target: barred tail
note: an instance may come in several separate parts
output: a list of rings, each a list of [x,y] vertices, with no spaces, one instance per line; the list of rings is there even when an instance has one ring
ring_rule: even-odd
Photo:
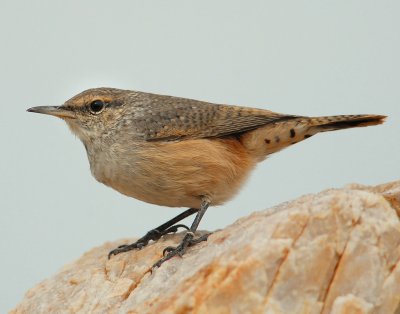
[[[370,126],[382,124],[387,116],[380,115],[342,115],[338,116],[314,117],[296,117],[292,119],[287,119],[266,125],[255,130],[243,134],[240,139],[242,143],[250,154],[254,156],[259,161],[263,160],[269,155],[281,150],[291,145],[295,144],[316,134],[322,132],[345,129],[349,128]]]

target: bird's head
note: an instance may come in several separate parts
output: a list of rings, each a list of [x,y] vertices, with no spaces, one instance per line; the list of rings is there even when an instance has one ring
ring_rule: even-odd
[[[72,131],[85,143],[89,141],[93,141],[98,138],[110,133],[118,122],[123,114],[127,97],[132,97],[132,92],[130,91],[111,88],[96,88],[84,91],[68,100],[62,106],[42,106],[29,108],[27,111],[55,116],[65,120]]]

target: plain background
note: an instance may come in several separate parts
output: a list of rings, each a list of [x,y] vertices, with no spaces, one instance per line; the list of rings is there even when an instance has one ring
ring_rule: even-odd
[[[400,1],[264,1],[98,1],[8,1],[0,0],[0,81],[1,85],[0,126],[1,141],[0,168],[0,251],[0,312],[4,313],[18,303],[26,290],[47,277],[94,246],[120,238],[138,236],[182,211],[154,206],[126,197],[95,181],[91,176],[85,151],[80,141],[71,135],[64,122],[55,118],[24,112],[29,107],[39,105],[59,105],[75,94],[87,88],[107,86],[180,96],[220,103],[237,104],[302,115],[318,115],[370,113],[386,114],[390,119],[382,126],[321,134],[275,155],[259,166],[237,198],[224,206],[210,209],[201,224],[201,229],[222,228],[240,217],[301,195],[354,182],[373,185],[399,179],[400,169],[400,44]]]

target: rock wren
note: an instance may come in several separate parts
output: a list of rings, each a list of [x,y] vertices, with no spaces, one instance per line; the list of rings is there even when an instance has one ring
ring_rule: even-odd
[[[386,116],[376,115],[345,115],[321,117],[310,117],[282,114],[266,110],[237,106],[216,104],[194,100],[112,88],[96,88],[87,90],[73,97],[60,106],[45,106],[29,108],[28,111],[56,116],[65,120],[70,128],[82,141],[86,149],[92,174],[99,181],[126,195],[153,204],[171,207],[190,207],[186,211],[151,231],[134,243],[120,246],[109,253],[109,257],[117,254],[146,246],[150,240],[155,241],[167,233],[176,232],[180,226],[189,230],[178,247],[166,247],[163,256],[153,267],[158,267],[165,261],[177,255],[182,256],[190,246],[207,239],[207,235],[195,237],[195,233],[202,217],[209,205],[219,205],[230,199],[236,194],[258,162],[263,160],[269,155],[321,132],[382,124]],[[190,228],[177,223],[195,212],[196,216]]]

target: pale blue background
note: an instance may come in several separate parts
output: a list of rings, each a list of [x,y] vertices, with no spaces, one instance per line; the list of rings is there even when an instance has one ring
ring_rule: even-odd
[[[98,183],[91,177],[85,152],[81,142],[71,135],[63,121],[50,117],[26,113],[24,109],[37,105],[58,105],[80,91],[91,87],[108,86],[181,96],[222,103],[237,104],[270,109],[279,112],[306,115],[369,113],[387,114],[391,117],[384,126],[323,134],[284,151],[261,164],[237,198],[223,207],[210,209],[200,227],[211,230],[223,227],[240,217],[306,193],[313,193],[329,187],[340,187],[350,182],[376,184],[399,179],[400,169],[400,35],[400,1],[264,1],[93,1],[8,1],[0,0],[0,84],[1,88],[0,123],[1,140],[0,169],[0,279],[0,313],[10,309],[22,298],[24,292],[94,246],[123,237],[138,236],[182,211],[149,205],[126,197]]]

